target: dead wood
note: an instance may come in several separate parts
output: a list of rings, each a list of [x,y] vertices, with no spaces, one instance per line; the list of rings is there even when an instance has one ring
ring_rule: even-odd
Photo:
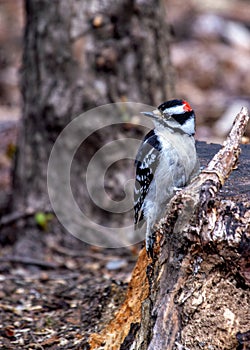
[[[249,220],[250,216],[250,194],[248,188],[240,197],[237,193],[231,196],[219,191],[232,171],[237,168],[240,151],[240,142],[249,119],[247,108],[242,108],[224,145],[200,174],[190,185],[176,195],[168,205],[166,218],[162,220],[158,230],[154,261],[148,259],[143,248],[140,254],[129,285],[126,299],[116,316],[103,330],[100,334],[92,334],[89,340],[90,349],[151,349],[236,349],[238,344],[243,350],[245,337],[238,336],[249,331],[250,318],[249,311],[250,289],[250,279],[249,262],[250,240]]]
[[[30,208],[29,208],[24,211],[25,212],[20,212],[16,211],[12,212],[1,217],[0,222],[0,228],[5,227],[3,226],[11,225],[16,222],[22,219],[25,219],[29,217],[34,215],[36,211]]]
[[[60,265],[52,262],[48,262],[32,258],[19,256],[6,256],[4,257],[0,257],[0,263],[4,263],[8,262],[9,263],[13,263],[27,265],[31,265],[38,266],[43,268],[52,269],[56,269],[60,267]]]

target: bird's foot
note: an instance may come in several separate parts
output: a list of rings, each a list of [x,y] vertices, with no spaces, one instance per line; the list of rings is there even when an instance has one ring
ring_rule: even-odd
[[[183,188],[184,187],[174,187],[174,191],[176,192],[180,192]]]

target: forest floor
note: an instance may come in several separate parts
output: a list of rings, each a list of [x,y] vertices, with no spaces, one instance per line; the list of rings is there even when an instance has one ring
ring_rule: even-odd
[[[83,243],[67,233],[54,218],[45,231],[38,227],[33,215],[14,219],[0,228],[0,349],[87,349],[86,340],[89,333],[98,332],[101,326],[100,321],[111,319],[115,310],[125,297],[126,289],[140,246],[113,250],[93,247]],[[196,111],[198,123],[197,135],[198,139],[222,143],[224,138],[231,126],[232,119],[243,104],[250,106],[250,76],[249,72],[250,52],[250,3],[244,0],[210,1],[203,2],[192,0],[187,1],[183,7],[183,0],[168,0],[168,18],[173,29],[172,60],[175,69],[177,94],[186,97]],[[22,105],[19,84],[19,72],[22,53],[21,33],[24,23],[23,9],[19,0],[3,2],[0,6],[2,19],[0,26],[0,43],[3,48],[0,52],[0,211],[5,215],[5,210],[11,197],[13,160],[20,123]]]
[[[45,232],[34,226],[34,219],[30,218],[19,223],[15,222],[7,230],[13,230],[26,233],[17,239],[14,244],[3,246],[0,257],[0,349],[87,349],[86,341],[90,332],[98,332],[103,322],[110,320],[125,297],[126,289],[132,270],[136,260],[139,247],[135,247],[128,249],[103,249],[90,246],[81,242],[68,233],[60,232],[60,224],[56,222]],[[6,231],[2,228],[2,234]]]

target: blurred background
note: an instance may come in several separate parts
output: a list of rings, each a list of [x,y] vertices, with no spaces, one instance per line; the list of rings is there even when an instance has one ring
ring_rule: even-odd
[[[0,315],[0,342],[7,349],[33,348],[38,346],[54,350],[62,340],[61,349],[76,349],[77,338],[81,341],[83,332],[99,331],[100,315],[105,313],[110,317],[125,295],[128,282],[142,243],[117,249],[104,248],[84,243],[69,233],[53,213],[48,199],[47,166],[51,150],[58,135],[74,116],[106,103],[131,101],[158,106],[166,96],[187,99],[195,111],[197,118],[197,139],[213,143],[223,143],[235,117],[242,107],[250,105],[250,0],[167,0],[163,10],[161,0],[52,0],[0,0],[0,217],[0,298],[3,311]],[[124,137],[141,140],[145,131],[131,123],[125,111],[119,111],[125,125],[106,128],[94,133],[78,148],[72,163],[71,185],[77,202],[93,220],[104,227],[103,236],[110,234],[110,227],[127,227],[128,216],[100,210],[88,197],[84,181],[89,161],[98,149],[110,141]],[[133,159],[121,159],[105,173],[104,188],[109,197],[118,202],[124,199],[124,185],[128,179],[133,179]],[[217,145],[205,147],[207,161],[219,150]],[[70,221],[74,224],[71,206],[68,210]],[[249,142],[250,129],[243,142]],[[237,185],[241,174],[235,171]],[[168,48],[171,56],[171,65],[168,56]],[[129,218],[133,235],[132,218]],[[25,35],[26,13],[28,18]],[[64,147],[61,156],[66,156]],[[202,142],[199,149],[205,149]]]
[[[180,0],[166,0],[167,10],[167,19],[171,27],[171,45],[170,50],[173,67],[176,92],[176,97],[186,97],[195,110],[197,117],[197,139],[209,142],[222,143],[232,123],[232,119],[243,105],[249,106],[250,98],[250,2],[246,0],[207,0],[203,1],[193,0],[188,0],[184,3]],[[25,19],[23,0],[0,0],[0,180],[0,189],[9,189],[11,180],[10,172],[20,118],[21,118],[22,100],[19,85],[23,45],[23,34]]]

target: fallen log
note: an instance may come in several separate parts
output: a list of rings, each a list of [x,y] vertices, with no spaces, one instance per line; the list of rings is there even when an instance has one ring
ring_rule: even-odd
[[[105,326],[100,334],[91,334],[89,341],[89,349],[163,350],[182,349],[249,349],[250,314],[249,310],[250,290],[250,187],[249,178],[250,164],[250,145],[243,146],[244,162],[239,163],[240,143],[249,119],[247,108],[243,108],[236,118],[229,135],[223,146],[192,183],[174,196],[166,209],[166,216],[161,221],[158,228],[153,260],[148,258],[144,248],[140,253],[127,292],[127,297],[113,320]],[[233,170],[236,170],[229,180],[225,183]]]

